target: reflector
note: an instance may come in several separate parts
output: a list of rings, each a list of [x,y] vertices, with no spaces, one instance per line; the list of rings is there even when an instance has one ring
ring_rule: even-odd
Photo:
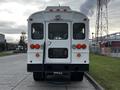
[[[82,55],[79,53],[77,53],[77,57],[80,57]]]
[[[38,53],[36,53],[36,57],[40,57],[40,54]]]

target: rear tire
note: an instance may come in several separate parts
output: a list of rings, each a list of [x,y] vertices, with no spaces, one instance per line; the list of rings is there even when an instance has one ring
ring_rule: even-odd
[[[74,81],[82,81],[83,80],[84,72],[71,72],[71,80]]]
[[[33,72],[33,79],[36,81],[43,81],[45,78],[45,72]]]

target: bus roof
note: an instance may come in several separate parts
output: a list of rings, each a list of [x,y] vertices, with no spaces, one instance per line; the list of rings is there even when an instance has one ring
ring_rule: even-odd
[[[80,12],[71,10],[72,9],[68,6],[48,6],[45,10],[33,13],[34,14],[30,15],[29,20],[32,16],[33,17],[37,15],[43,15],[43,11],[45,13],[53,12],[54,13],[60,13],[58,12],[66,13],[70,13],[79,14],[85,18],[89,19],[88,18],[87,16]]]

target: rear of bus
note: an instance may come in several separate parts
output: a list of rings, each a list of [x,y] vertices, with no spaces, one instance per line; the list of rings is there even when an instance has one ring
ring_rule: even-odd
[[[88,39],[89,33],[89,22],[88,18],[84,15],[78,12],[73,11],[68,7],[47,7],[45,11],[32,14],[29,18],[28,21],[28,58],[27,69],[29,72],[33,72],[33,76],[34,80],[38,81],[39,80],[44,80],[47,73],[69,73],[71,77],[71,80],[77,80],[81,81],[83,78],[84,72],[89,70],[89,37]]]

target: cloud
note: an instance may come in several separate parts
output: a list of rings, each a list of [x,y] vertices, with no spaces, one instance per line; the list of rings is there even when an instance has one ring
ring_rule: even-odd
[[[27,27],[23,25],[19,26],[15,25],[17,26],[12,27],[11,24],[12,23],[7,23],[1,24],[0,22],[0,33],[9,34],[19,34],[24,31],[27,32]]]
[[[96,20],[95,16],[92,16],[95,13],[96,3],[97,0],[0,0],[0,32],[7,33],[20,33],[22,31],[27,31],[26,26],[27,28],[27,19],[32,13],[43,10],[48,6],[58,6],[60,2],[61,7],[62,6],[69,6],[74,10],[81,11],[81,12],[86,14],[86,15],[90,16],[94,17],[91,21],[91,17],[90,18],[90,22],[92,22],[92,26],[89,27],[95,26],[95,20]],[[108,8],[109,13],[110,25],[112,27],[119,27],[119,23],[118,23],[120,19],[119,18],[119,14],[120,14],[119,10],[120,8],[119,6],[120,0],[111,0],[111,4],[110,2]],[[110,29],[112,32],[111,28]]]
[[[86,0],[80,7],[80,11],[86,15],[92,16],[94,11],[95,6],[96,8],[96,2],[97,4],[96,0]]]
[[[97,6],[97,0],[87,0],[81,5],[80,10],[80,11],[86,15],[91,16],[93,15]],[[105,0],[100,0],[101,2],[100,1],[101,6],[102,6],[106,4]],[[109,1],[111,0],[107,0],[107,3],[111,2]]]
[[[51,1],[52,0],[0,0],[0,4],[4,3],[8,3],[13,2],[25,4],[34,4],[37,3],[35,4],[47,3]]]
[[[0,0],[0,4],[7,2],[7,0]]]
[[[7,21],[9,22],[1,21],[0,23],[0,27],[10,27],[16,23],[12,22]]]

